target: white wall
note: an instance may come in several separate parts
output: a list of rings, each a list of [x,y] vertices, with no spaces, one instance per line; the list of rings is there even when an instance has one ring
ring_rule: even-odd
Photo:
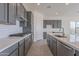
[[[22,4],[25,6],[26,10],[31,11],[32,11],[33,15],[32,24],[32,29],[34,37],[34,41],[41,40],[43,39],[43,14],[41,14],[41,13],[36,11],[35,9],[34,11],[33,4]]]
[[[35,11],[33,12],[34,16],[34,41],[41,40],[43,39],[43,15],[40,13]]]
[[[0,24],[0,39],[3,38],[7,37],[11,34],[18,33],[22,32],[22,27],[19,26],[19,22],[17,21],[16,21],[16,25],[4,25]]]

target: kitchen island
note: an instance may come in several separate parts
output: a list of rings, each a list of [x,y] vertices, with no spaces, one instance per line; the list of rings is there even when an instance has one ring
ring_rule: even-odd
[[[56,56],[74,56],[77,55],[75,56],[79,55],[79,42],[72,38],[64,36],[59,36],[55,35],[52,33],[48,33],[47,35],[47,39],[48,45],[52,53]]]

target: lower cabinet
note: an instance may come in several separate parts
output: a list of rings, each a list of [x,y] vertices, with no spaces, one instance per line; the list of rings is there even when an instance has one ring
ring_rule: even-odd
[[[75,52],[75,56],[79,56],[79,51],[76,50]]]
[[[24,51],[25,53],[24,49],[25,51],[24,46],[24,40],[22,40],[17,44],[19,44],[19,48],[18,46],[19,52],[19,56],[24,56]]]
[[[54,56],[74,56],[75,54],[75,50],[69,46],[57,40],[57,39],[50,35],[47,35],[47,42],[49,47],[51,51]],[[79,55],[79,51],[76,51],[76,55]]]
[[[57,54],[57,42],[55,38],[49,35],[47,35],[47,39],[48,45],[53,55],[56,56]]]
[[[58,41],[57,42],[57,56],[74,56],[75,52],[75,50],[69,46],[66,45]]]
[[[14,52],[9,55],[11,56],[18,56],[18,48],[14,51],[12,51]]]
[[[51,45],[52,43],[51,48],[51,50],[54,56],[58,55],[57,54],[57,40],[53,37],[51,37],[51,43],[52,41]]]
[[[8,48],[1,52],[0,51],[0,56],[23,56],[27,55],[28,51],[30,48],[32,44],[32,35],[29,35],[29,36],[23,39],[12,46]]]
[[[29,38],[26,38],[25,41],[25,53],[23,54],[27,55],[29,47]]]
[[[49,47],[49,36],[47,34],[47,43]]]
[[[47,35],[47,40],[48,46],[50,49],[51,51],[51,42],[52,44],[50,37],[50,35]]]
[[[30,48],[32,44],[32,35],[28,36],[30,37],[25,38],[25,55],[27,55],[28,51]]]
[[[1,52],[0,51],[0,56],[18,56],[18,43],[17,43],[12,46],[8,48]]]

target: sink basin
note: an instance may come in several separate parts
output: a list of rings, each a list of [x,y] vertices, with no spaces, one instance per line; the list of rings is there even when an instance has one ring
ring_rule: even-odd
[[[16,36],[21,37],[25,35],[27,33],[17,33],[9,35],[11,37]]]
[[[66,38],[66,36],[58,35],[54,35],[57,37]]]

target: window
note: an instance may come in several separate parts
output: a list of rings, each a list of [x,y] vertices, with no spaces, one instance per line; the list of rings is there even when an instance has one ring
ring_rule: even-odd
[[[73,39],[77,41],[79,41],[79,21],[71,21],[70,24],[70,32],[71,36],[70,34],[71,39]]]

